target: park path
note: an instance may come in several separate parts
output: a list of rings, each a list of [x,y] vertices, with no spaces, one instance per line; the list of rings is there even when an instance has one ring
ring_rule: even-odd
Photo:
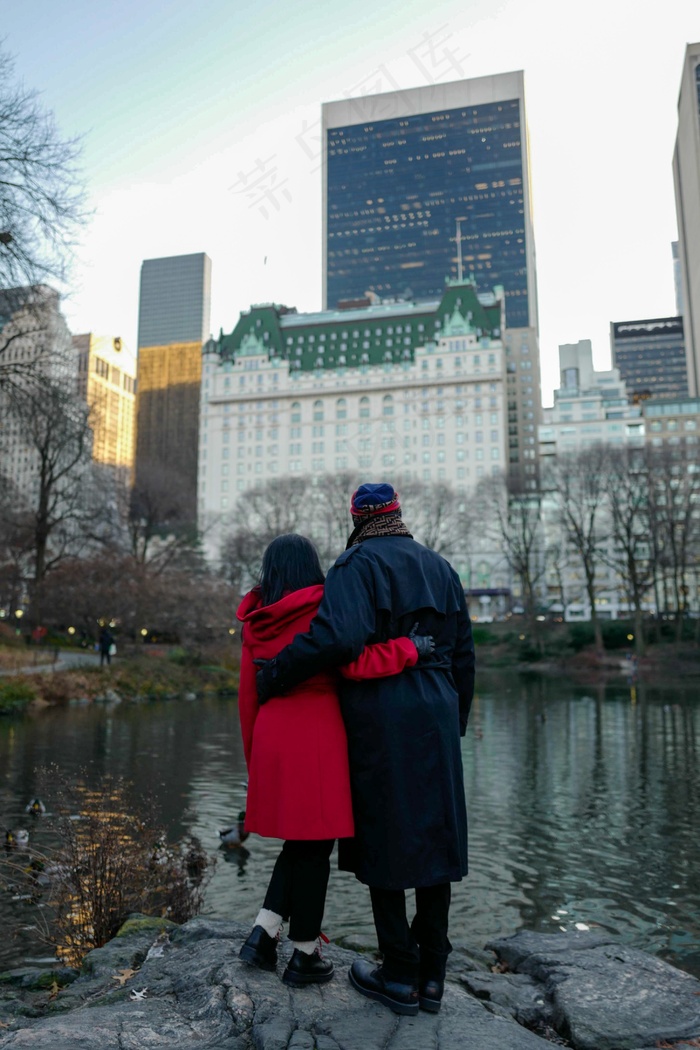
[[[60,650],[56,651],[44,649],[31,651],[31,656],[45,655],[49,657],[48,662],[38,663],[29,662],[24,666],[14,669],[0,670],[0,676],[8,677],[20,674],[24,675],[28,674],[45,673],[60,671],[83,666],[99,666],[99,654],[89,650]],[[55,660],[50,658],[55,656]]]

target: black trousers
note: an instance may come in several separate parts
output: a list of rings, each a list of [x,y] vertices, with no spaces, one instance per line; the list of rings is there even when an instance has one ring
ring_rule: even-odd
[[[449,908],[451,897],[451,883],[416,889],[416,914],[410,926],[407,920],[405,891],[369,887],[379,948],[384,957],[383,970],[388,978],[408,983],[431,979],[444,980],[447,958],[452,948],[448,936]]]
[[[330,856],[335,840],[288,840],[284,844],[275,864],[264,902],[264,907],[282,916],[285,921],[289,921],[289,938],[295,941],[311,941],[317,939],[320,934],[330,870]]]

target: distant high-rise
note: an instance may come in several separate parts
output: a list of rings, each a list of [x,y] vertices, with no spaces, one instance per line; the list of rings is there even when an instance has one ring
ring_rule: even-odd
[[[621,379],[625,381],[629,399],[635,402],[664,397],[682,398],[688,395],[688,387],[683,322],[683,317],[660,318],[611,323],[611,346],[613,367],[619,369]]]
[[[505,287],[507,328],[537,327],[537,297],[523,73],[509,73],[333,102],[323,105],[323,256],[324,306],[331,309],[341,300],[360,300],[369,292],[381,297],[440,298],[447,278],[458,279],[473,273],[479,287]]]
[[[671,244],[673,264],[674,290],[675,294],[676,312],[677,316],[682,317],[684,312],[683,305],[682,280],[678,241],[673,241]]]
[[[678,128],[673,163],[678,228],[684,327],[690,396],[700,395],[700,43],[687,45],[684,63],[678,106]]]
[[[205,253],[143,261],[141,273],[138,337],[137,424],[135,471],[137,488],[156,500],[156,490],[177,495],[176,517],[194,522],[196,515],[196,500],[199,402],[202,346],[209,333],[210,311],[211,261]]]
[[[90,333],[72,336],[72,346],[77,355],[78,392],[91,408],[91,426],[93,431],[92,456],[94,461],[123,470],[129,476],[133,468],[134,454],[136,356],[119,337],[99,336]]]
[[[211,261],[205,253],[145,260],[141,268],[138,339],[138,348],[196,342],[201,345],[209,336],[210,294],[211,290]]]

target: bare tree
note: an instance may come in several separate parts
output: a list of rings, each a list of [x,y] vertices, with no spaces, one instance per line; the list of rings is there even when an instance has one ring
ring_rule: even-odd
[[[469,503],[448,484],[441,482],[427,483],[413,482],[402,487],[401,495],[403,515],[411,531],[417,540],[445,557],[466,556],[469,535],[474,519],[474,503]]]
[[[265,547],[278,535],[295,532],[314,538],[314,528],[324,536],[325,517],[317,521],[318,506],[314,488],[308,475],[295,478],[287,477],[269,481],[244,493],[237,503],[234,514],[234,527],[222,541],[221,560],[225,578],[241,592],[253,585],[258,577]]]
[[[224,539],[221,550],[222,563],[226,577],[234,586],[244,589],[257,579],[264,550],[271,540],[282,533],[299,532],[315,541],[323,566],[330,566],[344,548],[353,526],[350,514],[350,498],[358,484],[357,475],[347,472],[336,475],[303,476],[270,481],[245,493],[236,506],[234,514],[235,526]],[[445,556],[453,556],[465,552],[476,512],[473,506],[443,483],[428,485],[413,483],[403,487],[400,494],[405,521],[417,539]]]
[[[88,475],[92,437],[87,408],[72,392],[56,381],[48,381],[40,387],[28,386],[14,389],[5,401],[8,414],[18,428],[31,466],[32,481],[24,495],[28,521],[30,574],[34,587],[38,587],[48,572],[70,553],[74,553],[85,542],[86,534],[85,526],[89,518],[89,494]]]
[[[479,487],[479,493],[487,508],[489,527],[495,531],[497,540],[504,554],[509,567],[519,581],[525,614],[532,638],[537,638],[536,616],[540,597],[539,592],[541,583],[545,577],[547,566],[541,508],[541,499],[538,493],[523,490],[518,486],[512,484],[508,477],[502,475],[485,480]]]
[[[604,550],[603,557],[623,581],[633,611],[635,648],[638,655],[643,655],[645,650],[643,611],[643,604],[653,580],[654,571],[649,514],[649,474],[643,450],[620,447],[607,449],[605,468],[605,487],[611,527],[610,542]]]
[[[332,565],[346,545],[348,537],[353,527],[350,511],[351,496],[359,484],[358,476],[346,470],[337,474],[327,473],[311,480],[312,496],[308,507],[307,534],[313,539],[318,548],[323,567]]]
[[[149,564],[154,571],[162,572],[184,558],[190,557],[197,544],[196,531],[190,519],[188,497],[182,490],[176,468],[169,470],[155,465],[142,465],[137,481],[131,489],[124,479],[121,486],[121,513],[126,525],[128,551],[139,564]]]
[[[34,285],[49,279],[63,280],[78,230],[85,219],[84,192],[78,165],[80,146],[79,140],[63,138],[58,131],[52,113],[43,107],[36,93],[27,89],[16,79],[13,60],[6,52],[0,52],[0,286]]]
[[[601,445],[585,449],[577,454],[558,456],[548,471],[544,484],[557,501],[558,519],[572,549],[580,563],[584,574],[586,592],[590,606],[595,645],[599,651],[603,648],[602,632],[596,604],[596,572],[601,559],[601,548],[603,540],[602,518],[605,508],[606,495],[605,468],[606,449]]]
[[[681,636],[683,619],[687,611],[687,582],[694,570],[700,551],[700,520],[698,516],[698,505],[700,501],[700,469],[696,458],[686,446],[680,444],[650,450],[647,461],[649,474],[648,495],[648,510],[651,534],[654,542],[655,568],[662,587],[664,611],[674,610],[677,624],[677,637]]]

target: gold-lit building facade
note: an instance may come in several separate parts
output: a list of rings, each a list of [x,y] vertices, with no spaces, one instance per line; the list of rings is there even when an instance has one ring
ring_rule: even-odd
[[[135,417],[136,357],[120,337],[104,336],[88,333],[73,337],[73,346],[78,356],[78,391],[91,408],[91,424],[93,432],[93,460],[105,465],[133,471],[135,448]]]
[[[211,285],[211,260],[204,252],[185,255],[144,260],[141,269],[139,299],[135,482],[137,501],[152,508],[158,504],[158,515],[194,524],[196,519],[198,442],[199,438],[199,403],[202,368],[202,347],[209,334]]]
[[[200,389],[202,368],[202,342],[187,342],[140,348],[138,370],[138,422],[136,456],[136,484],[150,490],[154,481],[161,482],[169,477],[177,487],[179,501],[192,518],[196,504]]]

